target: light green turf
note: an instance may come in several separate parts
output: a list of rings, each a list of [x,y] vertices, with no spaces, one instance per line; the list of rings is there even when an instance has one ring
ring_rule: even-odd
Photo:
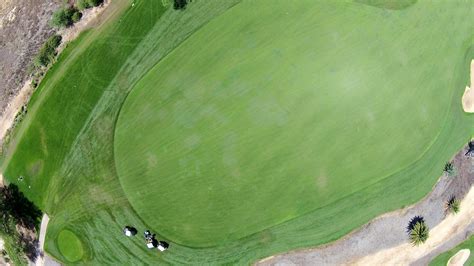
[[[117,170],[124,190],[137,213],[156,230],[176,242],[192,246],[212,246],[242,238],[327,205],[392,175],[403,172],[412,164],[421,158],[420,164],[431,167],[422,157],[439,136],[448,116],[453,93],[463,89],[454,85],[458,77],[446,69],[455,69],[467,49],[466,40],[472,36],[472,24],[460,19],[455,32],[445,28],[454,17],[468,15],[465,10],[453,8],[449,13],[437,6],[420,4],[401,13],[385,13],[369,8],[337,2],[278,1],[269,7],[266,1],[242,3],[203,28],[150,71],[135,87],[123,106],[116,130],[115,149]]]
[[[45,243],[46,251],[61,261],[69,263],[59,250],[57,239],[61,231],[68,230],[80,238],[85,252],[78,264],[94,265],[207,264],[248,264],[260,258],[293,249],[314,246],[337,239],[379,214],[417,201],[427,193],[441,173],[444,163],[465,144],[468,137],[474,134],[474,117],[463,114],[460,108],[459,100],[469,79],[468,67],[474,50],[467,50],[473,43],[472,36],[462,30],[472,23],[465,14],[474,6],[468,1],[450,4],[422,0],[404,10],[393,11],[346,1],[339,1],[320,8],[334,14],[347,9],[360,15],[361,24],[368,15],[393,19],[409,18],[409,12],[417,11],[418,20],[408,26],[408,21],[400,31],[414,30],[427,24],[445,29],[444,38],[435,33],[430,39],[442,38],[432,46],[438,47],[438,54],[445,55],[444,50],[451,40],[458,43],[463,34],[467,34],[456,53],[456,63],[446,58],[454,67],[445,69],[449,82],[442,76],[432,76],[440,82],[448,82],[446,90],[450,91],[445,108],[445,121],[436,139],[424,155],[405,169],[385,178],[376,177],[370,184],[344,197],[295,218],[234,241],[228,241],[216,247],[194,248],[174,242],[146,219],[142,219],[132,207],[115,171],[114,144],[115,126],[120,109],[127,95],[141,78],[172,51],[171,59],[200,33],[200,29],[207,31],[207,24],[240,7],[239,1],[194,1],[183,11],[161,8],[161,1],[135,0],[135,6],[128,5],[126,11],[117,13],[116,17],[105,22],[103,26],[93,29],[67,48],[34,95],[27,117],[16,131],[3,167],[7,181],[18,183],[17,177],[22,174],[26,180],[19,183],[20,188],[51,216]],[[171,248],[163,254],[145,249],[142,236],[127,238],[122,235],[122,227],[133,224],[141,233],[145,229],[157,229],[158,238],[171,241]],[[196,47],[197,55],[203,49],[218,41],[210,39],[205,47]],[[247,15],[229,22],[229,30],[242,19]],[[267,8],[287,2],[268,1]],[[358,29],[359,19],[352,18],[353,28]],[[379,56],[374,52],[374,67],[378,67]],[[438,26],[447,16],[451,16],[449,23]],[[242,30],[252,31],[252,23]],[[295,179],[283,185],[293,186]],[[431,21],[424,21],[425,16],[431,16]],[[323,41],[328,36],[324,35],[317,42]],[[313,26],[329,27],[324,23]],[[253,2],[244,2],[246,8]],[[325,73],[323,69],[313,71]],[[109,60],[112,53],[114,61]],[[367,168],[375,167],[370,163]]]
[[[74,262],[78,261],[82,258],[84,253],[82,244],[79,238],[72,232],[68,230],[62,230],[59,234],[57,241],[58,248],[62,255],[66,258],[68,262]]]
[[[474,264],[474,255],[473,257],[474,249],[474,235],[471,236],[471,237],[460,244],[454,248],[439,255],[432,260],[429,265],[432,266],[445,266],[450,258],[456,254],[459,250],[464,249],[469,249],[471,254],[467,261],[465,262],[464,266],[473,266]]]

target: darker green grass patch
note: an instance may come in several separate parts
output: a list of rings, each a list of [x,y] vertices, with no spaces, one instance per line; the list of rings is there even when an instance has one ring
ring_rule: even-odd
[[[372,6],[379,8],[381,8],[393,10],[400,10],[405,9],[413,5],[418,1],[416,0],[355,0],[355,2],[356,2]]]
[[[59,234],[57,239],[57,243],[59,250],[64,257],[70,262],[76,262],[80,260],[83,256],[84,255],[83,246],[79,238],[72,232],[68,230],[62,230]]]

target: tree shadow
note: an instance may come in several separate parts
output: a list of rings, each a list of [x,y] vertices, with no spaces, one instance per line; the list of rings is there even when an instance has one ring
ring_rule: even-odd
[[[409,223],[407,227],[407,233],[410,233],[418,222],[423,223],[424,223],[424,218],[421,216],[416,216],[412,218]]]
[[[38,240],[30,235],[22,233],[21,234],[20,232],[18,241],[23,251],[26,256],[30,261],[35,262],[36,260],[39,256],[40,255],[39,244]]]
[[[17,223],[21,226],[30,230],[34,230],[39,223],[42,214],[41,210],[37,207],[29,200],[28,200],[15,184],[11,184],[7,186],[0,189],[2,200],[2,216],[6,216],[11,215]]]

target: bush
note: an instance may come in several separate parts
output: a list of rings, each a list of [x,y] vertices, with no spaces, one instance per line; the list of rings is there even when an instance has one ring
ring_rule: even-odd
[[[96,7],[102,4],[103,2],[103,0],[88,0],[90,6],[95,7]]]
[[[66,7],[60,9],[53,13],[52,19],[51,22],[52,25],[59,28],[64,27],[68,27],[72,25],[73,24],[72,17],[74,13],[75,13],[73,8],[71,7]]]
[[[80,0],[77,2],[77,6],[79,10],[83,10],[92,7],[89,5],[89,1],[87,0]]]
[[[73,23],[77,23],[82,17],[82,13],[78,11],[76,11],[72,16],[71,18]]]
[[[70,6],[69,7],[65,7],[58,10],[53,14],[51,22],[52,26],[60,28],[63,27],[67,27],[72,26],[75,22],[79,21],[82,16],[82,13],[81,13],[76,9]]]
[[[96,7],[102,4],[103,2],[103,0],[80,0],[77,2],[77,6],[79,10],[82,10],[87,9],[92,7]]]
[[[45,67],[49,65],[56,55],[56,48],[60,45],[62,38],[60,35],[54,35],[50,37],[49,37],[45,43],[41,48],[38,55],[37,56],[34,61],[35,66],[38,67],[44,66]]]

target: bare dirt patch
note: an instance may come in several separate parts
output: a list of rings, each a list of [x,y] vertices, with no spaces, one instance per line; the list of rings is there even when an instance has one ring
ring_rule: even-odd
[[[414,205],[392,212],[381,215],[350,234],[333,243],[317,248],[296,251],[278,255],[262,260],[257,264],[266,265],[340,265],[346,264],[355,265],[427,265],[429,261],[439,254],[452,248],[470,236],[474,231],[474,187],[474,158],[465,157],[466,147],[455,156],[454,163],[457,173],[452,176],[445,175],[441,177],[429,195]],[[422,215],[430,229],[430,236],[427,242],[417,247],[412,246],[409,242],[406,227],[411,218],[416,215]],[[462,199],[460,212],[456,215],[444,213],[445,203],[453,194]]]

